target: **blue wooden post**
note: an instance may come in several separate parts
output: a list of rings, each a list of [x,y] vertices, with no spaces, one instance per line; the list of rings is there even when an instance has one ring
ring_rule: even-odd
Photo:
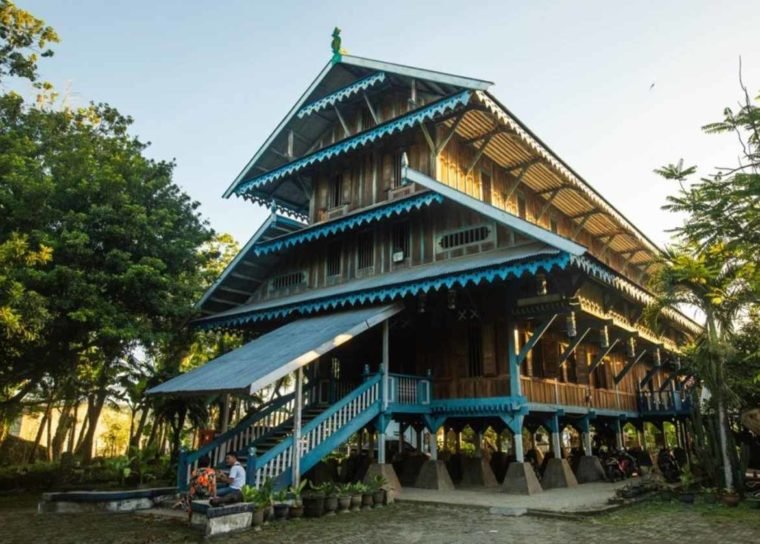
[[[251,486],[255,485],[255,476],[257,460],[256,457],[256,448],[252,446],[248,448],[248,456],[246,466],[246,483]]]
[[[187,474],[188,466],[187,458],[188,456],[188,452],[183,446],[179,452],[178,464],[177,473],[177,487],[179,491],[186,491],[188,488]]]
[[[510,321],[508,325],[508,357],[510,381],[510,395],[514,398],[521,396],[520,366],[518,360],[518,330],[515,322]]]

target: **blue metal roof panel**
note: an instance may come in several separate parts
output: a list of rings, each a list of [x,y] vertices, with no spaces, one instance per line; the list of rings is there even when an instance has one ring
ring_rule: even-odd
[[[426,192],[394,201],[384,202],[379,206],[328,222],[307,227],[300,231],[271,240],[255,243],[254,250],[256,255],[264,255],[275,252],[307,242],[329,236],[384,219],[408,213],[413,210],[428,206],[434,203],[443,203],[443,196],[433,192]]]
[[[382,124],[371,130],[366,131],[315,152],[261,175],[242,181],[234,188],[233,192],[239,195],[249,190],[259,188],[272,182],[295,173],[315,163],[319,163],[347,152],[364,146],[388,135],[405,130],[467,104],[472,94],[471,91],[465,91],[451,97],[443,99]]]
[[[570,256],[546,245],[533,243],[521,246],[497,250],[433,263],[373,276],[326,288],[307,291],[299,294],[259,303],[249,304],[196,321],[197,327],[212,328],[224,326],[236,326],[246,323],[286,317],[295,313],[307,314],[351,305],[386,302],[422,292],[494,281],[536,273],[540,271],[549,272],[555,267],[564,268],[570,263]]]
[[[360,309],[298,320],[274,330],[200,367],[169,380],[149,390],[146,394],[207,394],[223,392],[253,393],[302,366],[307,364],[402,310],[402,305],[388,305]]]
[[[296,115],[299,119],[320,111],[336,104],[342,102],[353,95],[366,90],[386,80],[386,75],[384,72],[378,72],[340,89],[320,99],[310,103],[300,109]]]

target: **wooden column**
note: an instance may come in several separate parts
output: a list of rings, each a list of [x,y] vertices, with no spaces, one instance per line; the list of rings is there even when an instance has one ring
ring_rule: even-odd
[[[508,357],[510,380],[510,396],[517,397],[521,395],[520,367],[518,362],[519,336],[519,332],[515,322],[510,321],[508,325]]]
[[[293,441],[292,475],[291,479],[294,486],[298,485],[300,481],[301,434],[302,419],[303,389],[303,367],[299,367],[296,373],[294,417]]]

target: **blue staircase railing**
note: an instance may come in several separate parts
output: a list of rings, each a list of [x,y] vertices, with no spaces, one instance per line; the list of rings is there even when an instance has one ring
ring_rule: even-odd
[[[299,451],[300,472],[306,472],[316,464],[324,456],[349,439],[351,435],[370,423],[381,412],[382,394],[382,375],[377,373],[302,427]],[[250,447],[246,468],[248,484],[258,487],[270,479],[276,482],[277,487],[284,487],[291,484],[294,442],[292,434],[258,458],[254,447]]]
[[[267,403],[254,413],[241,420],[237,425],[195,451],[181,451],[178,464],[177,477],[177,488],[182,491],[187,490],[192,472],[197,469],[199,460],[205,457],[209,458],[210,466],[221,464],[227,452],[236,452],[271,432],[285,422],[292,418],[293,411],[295,404],[295,397],[292,393],[272,400]]]

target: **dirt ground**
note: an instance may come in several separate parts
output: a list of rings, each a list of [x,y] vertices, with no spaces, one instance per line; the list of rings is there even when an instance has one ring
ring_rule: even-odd
[[[523,542],[557,543],[592,542],[596,544],[630,542],[643,542],[700,544],[760,542],[760,510],[750,510],[743,505],[736,509],[710,505],[685,506],[678,503],[650,502],[599,516],[561,519],[524,516],[515,518],[491,513],[487,508],[403,503],[397,503],[388,507],[312,520],[302,520],[270,524],[260,531],[248,531],[215,539],[223,543],[312,544],[385,543],[460,543],[473,544]],[[0,497],[0,543],[48,542],[53,543],[171,543],[204,541],[200,528],[187,526],[179,519],[148,515],[122,514],[36,514],[37,496]]]

